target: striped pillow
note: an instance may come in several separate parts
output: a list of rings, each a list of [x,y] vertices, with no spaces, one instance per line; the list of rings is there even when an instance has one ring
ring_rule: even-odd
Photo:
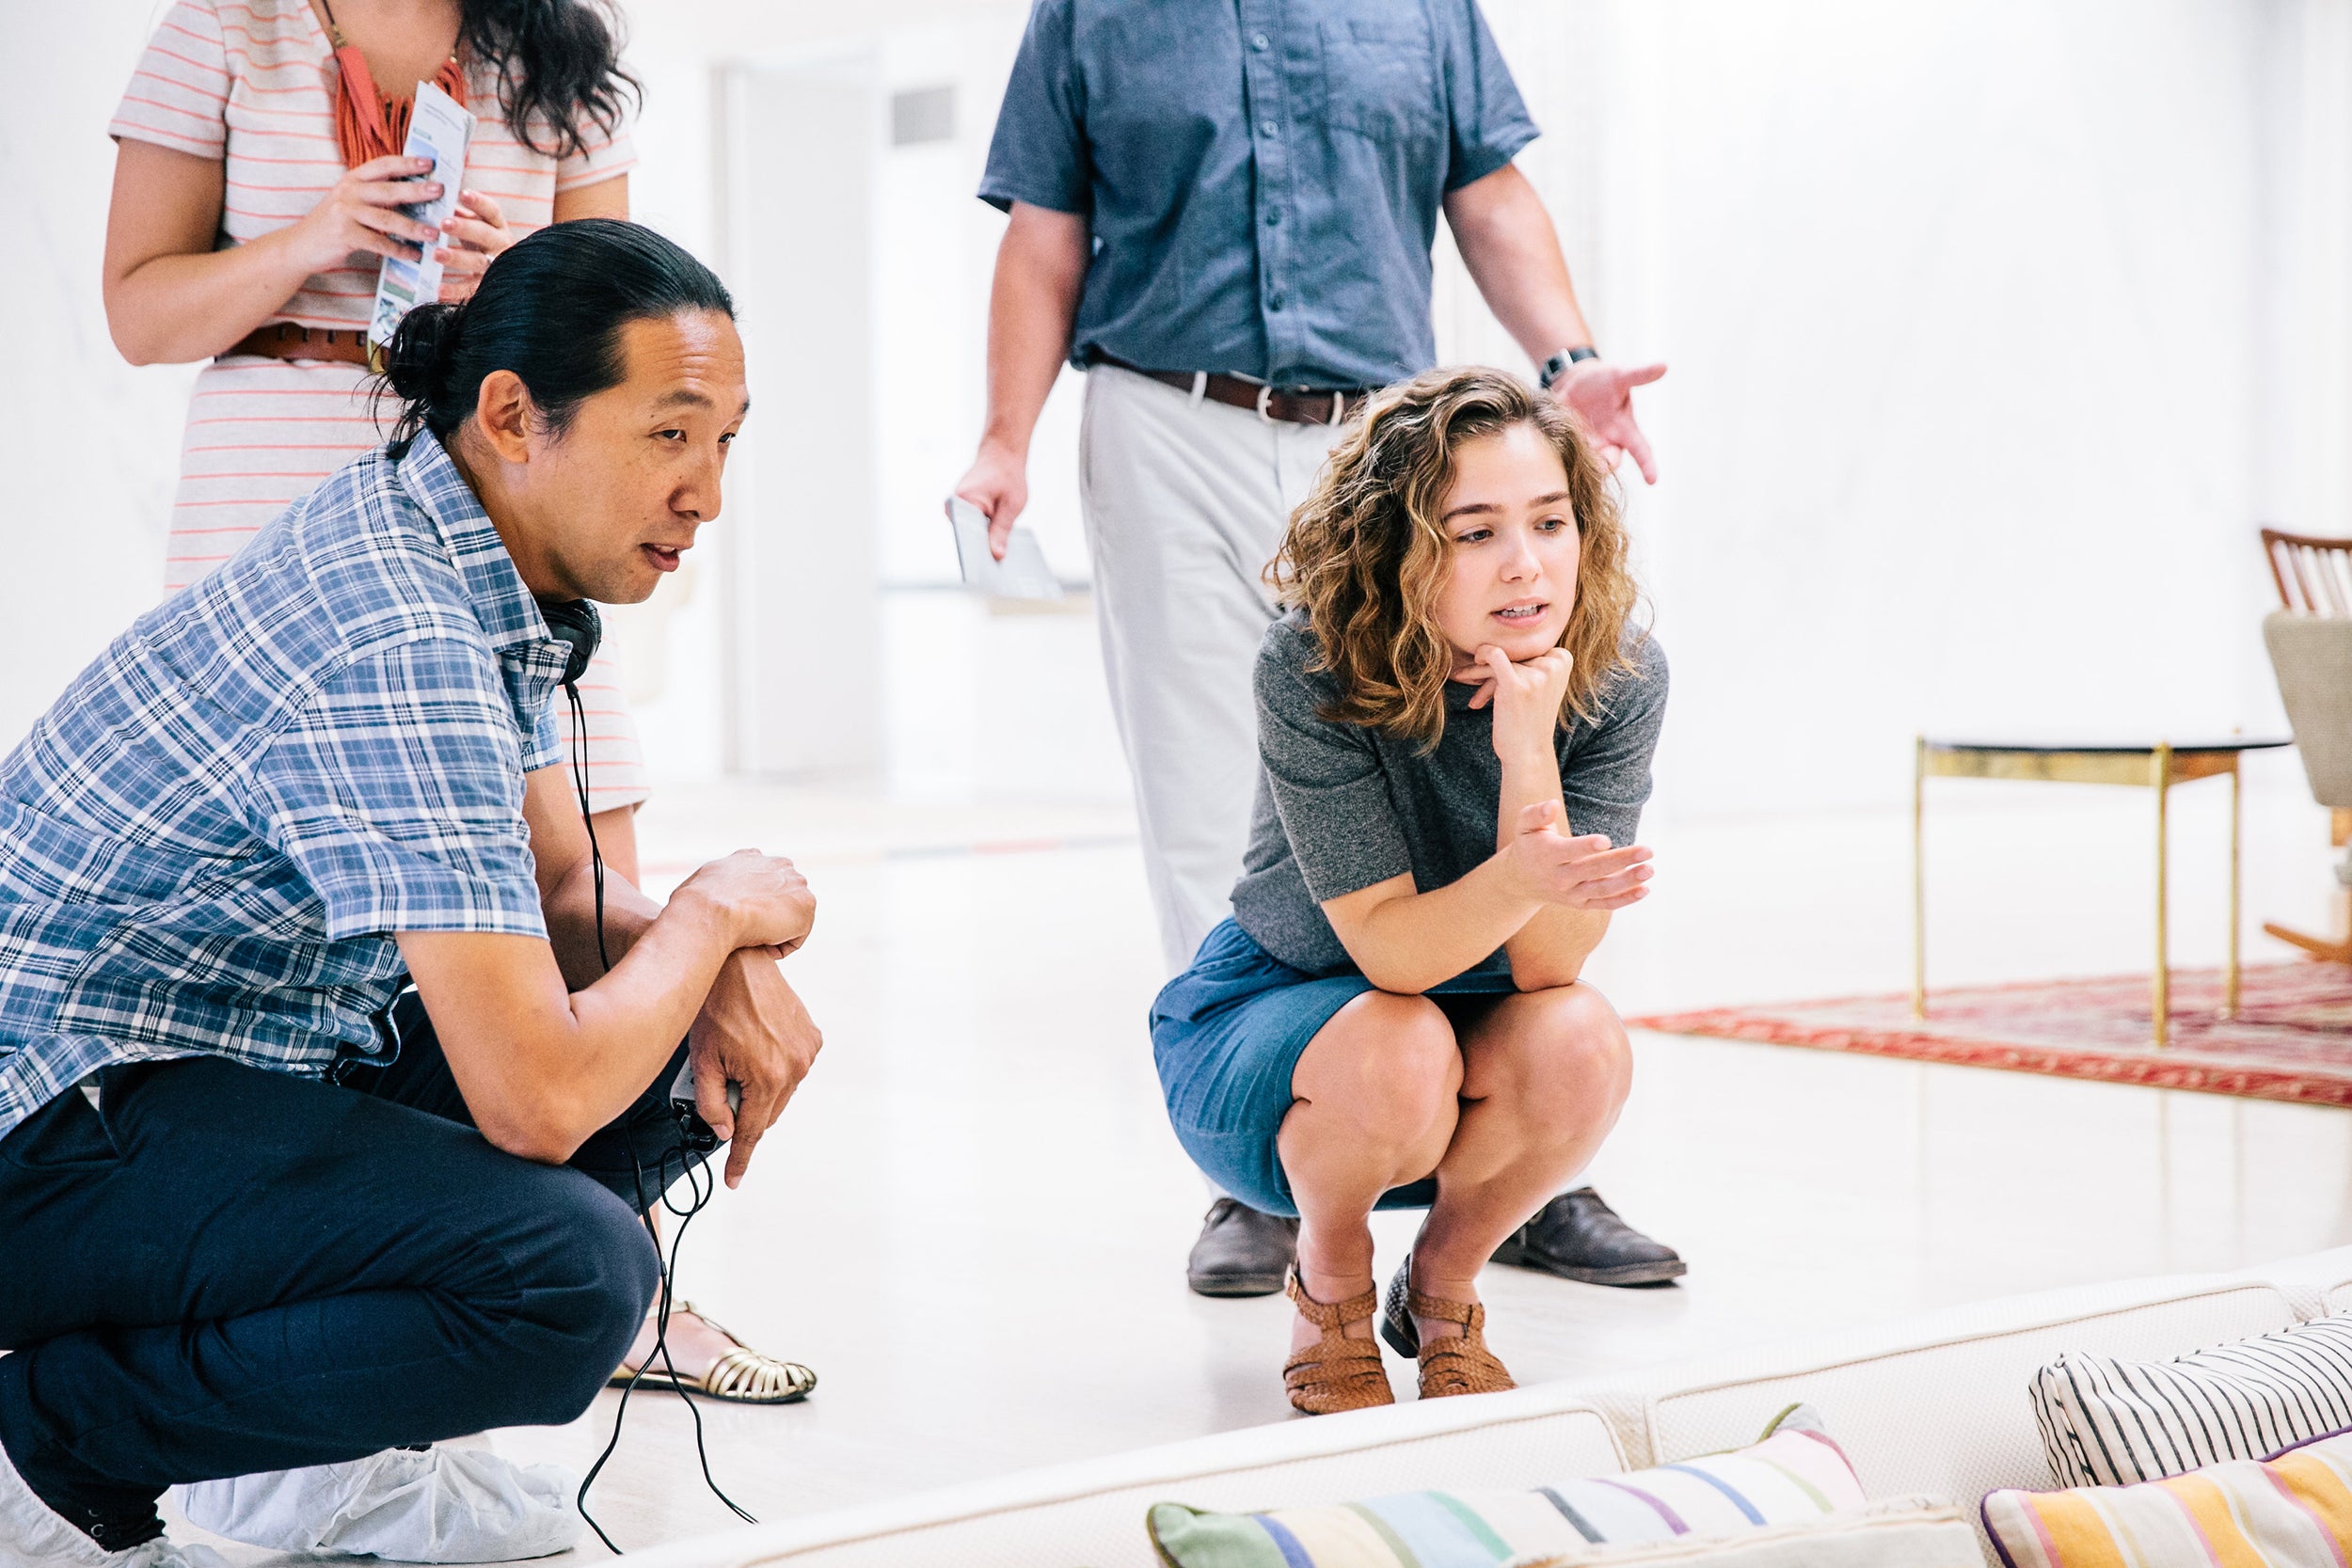
[[[1238,1514],[1207,1513],[1167,1502],[1150,1509],[1149,1528],[1163,1561],[1178,1568],[1486,1568],[1528,1557],[1570,1551],[1590,1544],[1646,1542],[1807,1520],[1863,1507],[1865,1498],[1851,1465],[1809,1406],[1785,1411],[1753,1448],[1613,1477],[1564,1481],[1534,1491],[1416,1492],[1343,1504]]]
[[[2218,1563],[2236,1568],[2339,1568],[2352,1557],[2352,1433],[2336,1433],[2297,1446],[2269,1460],[2233,1460],[2167,1480],[2127,1486],[2090,1487],[2039,1494],[2013,1490],[1993,1491],[1982,1502],[1983,1525],[2008,1568],[2112,1568],[2124,1564],[2201,1568]]]
[[[2163,1479],[2227,1460],[2257,1459],[2304,1440],[2352,1427],[2352,1313],[2344,1313],[2166,1362],[2139,1363],[2070,1353],[2036,1372],[2030,1389],[2053,1479],[2062,1486],[2122,1485]]]

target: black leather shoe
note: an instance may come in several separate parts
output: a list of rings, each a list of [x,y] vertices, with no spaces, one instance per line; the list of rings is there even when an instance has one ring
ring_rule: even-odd
[[[1268,1296],[1280,1291],[1295,1255],[1299,1222],[1261,1212],[1231,1197],[1220,1197],[1212,1205],[1188,1259],[1188,1284],[1194,1292],[1212,1297]]]
[[[1647,1237],[1627,1225],[1590,1186],[1556,1197],[1494,1252],[1492,1261],[1533,1269],[1585,1283],[1614,1286],[1664,1285],[1689,1272],[1676,1250]]]

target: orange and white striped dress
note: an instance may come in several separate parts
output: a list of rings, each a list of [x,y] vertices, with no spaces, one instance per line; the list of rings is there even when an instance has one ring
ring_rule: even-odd
[[[332,118],[341,83],[328,39],[308,0],[177,0],[156,29],[109,128],[111,134],[224,163],[225,187],[219,248],[240,244],[295,222],[320,202],[344,172]],[[218,358],[199,372],[189,410],[167,559],[166,592],[176,593],[232,556],[250,535],[334,471],[388,438],[366,392],[367,372],[350,364],[242,356]],[[555,195],[618,177],[637,162],[626,126],[610,135],[588,126],[585,150],[557,158],[531,148],[505,124],[493,75],[469,67],[467,101],[478,117],[463,183],[494,198],[517,237],[550,223]],[[641,801],[646,795],[642,748],[625,705],[618,668],[606,651],[581,683],[593,809],[600,812]],[[381,259],[363,251],[334,270],[313,275],[270,321],[329,328],[364,328],[369,318]],[[533,139],[551,146],[554,137],[535,127]]]

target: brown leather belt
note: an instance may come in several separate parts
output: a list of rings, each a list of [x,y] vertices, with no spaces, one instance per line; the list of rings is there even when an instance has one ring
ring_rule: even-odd
[[[1212,401],[1254,411],[1265,420],[1306,425],[1338,425],[1360,412],[1370,394],[1370,388],[1278,388],[1220,372],[1190,372],[1149,370],[1097,353],[1091,362],[1110,365],[1152,379],[1190,394],[1197,392]]]
[[[287,322],[259,327],[218,356],[257,356],[290,360],[322,360],[358,364],[380,372],[383,367],[379,355],[370,346],[365,328],[328,329],[310,328]]]

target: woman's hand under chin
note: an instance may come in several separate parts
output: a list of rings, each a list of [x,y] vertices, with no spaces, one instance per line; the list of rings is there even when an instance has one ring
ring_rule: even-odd
[[[1574,656],[1556,646],[1525,661],[1515,662],[1499,647],[1488,643],[1478,650],[1473,663],[1452,677],[1477,687],[1469,705],[1475,709],[1494,705],[1494,744],[1499,755],[1509,757],[1517,749],[1529,748],[1550,750],[1567,691]]]

